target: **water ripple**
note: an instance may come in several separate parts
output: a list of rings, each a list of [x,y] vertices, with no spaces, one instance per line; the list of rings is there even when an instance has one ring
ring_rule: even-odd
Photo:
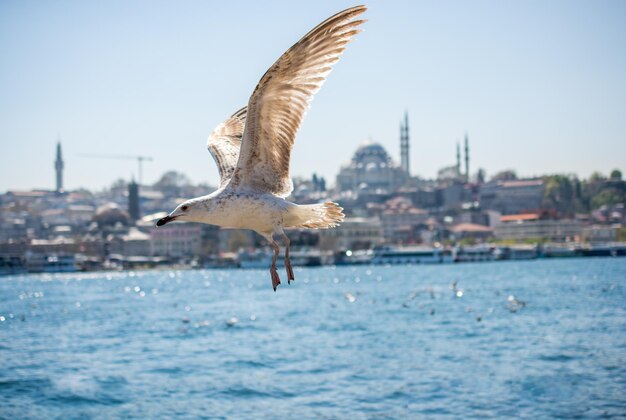
[[[274,293],[267,284],[266,270],[238,271],[187,271],[75,274],[4,277],[0,282],[0,418],[337,418],[577,418],[619,417],[626,413],[626,319],[624,278],[626,259],[561,260],[436,266],[328,267],[297,270],[297,282]]]

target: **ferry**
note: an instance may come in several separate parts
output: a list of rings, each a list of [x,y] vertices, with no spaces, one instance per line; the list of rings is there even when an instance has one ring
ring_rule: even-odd
[[[339,252],[334,255],[334,265],[360,265],[371,264],[372,260],[374,256],[374,252],[370,249],[364,250],[354,250],[356,251],[348,250]]]
[[[24,258],[19,256],[11,256],[5,255],[0,257],[0,275],[6,275],[25,274],[27,271]]]
[[[539,257],[538,247],[534,245],[517,245],[513,246],[499,247],[495,252],[496,259],[503,260],[524,260],[535,259]]]
[[[495,248],[488,246],[460,246],[453,249],[453,256],[454,262],[472,262],[493,261],[496,259]]]
[[[559,244],[548,244],[542,246],[541,251],[541,256],[545,258],[559,258],[576,257],[578,253],[576,248],[572,246],[563,245]]]
[[[78,267],[76,261],[75,255],[29,255],[26,259],[26,267],[29,272],[60,273],[69,273],[78,271]]]
[[[254,250],[256,251],[240,251],[237,257],[240,268],[256,269],[257,268],[267,268],[271,265],[273,257],[273,253],[269,251]],[[322,265],[322,258],[320,252],[316,250],[309,251],[295,251],[290,253],[290,259],[292,266],[309,267]],[[284,266],[284,251],[281,250],[277,260],[277,266]]]
[[[451,263],[454,261],[451,250],[445,249],[419,246],[403,247],[395,247],[386,246],[374,248],[374,256],[372,259],[372,264],[432,264]]]
[[[608,243],[606,244],[594,244],[587,247],[583,247],[578,250],[579,255],[586,257],[611,256],[615,257],[618,256],[626,256],[626,244],[620,243]]]
[[[76,260],[74,255],[53,255],[47,257],[44,262],[43,271],[47,273],[61,273],[76,272],[77,270]]]

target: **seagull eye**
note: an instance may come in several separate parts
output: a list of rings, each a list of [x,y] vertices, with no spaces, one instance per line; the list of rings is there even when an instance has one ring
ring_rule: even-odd
[[[182,212],[183,211],[187,211],[188,207],[189,206],[185,205],[181,207]]]

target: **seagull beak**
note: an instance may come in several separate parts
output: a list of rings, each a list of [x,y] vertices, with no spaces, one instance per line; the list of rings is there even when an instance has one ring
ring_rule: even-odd
[[[167,223],[172,221],[176,219],[176,216],[171,216],[169,215],[165,217],[158,220],[156,224],[158,227],[165,225]]]

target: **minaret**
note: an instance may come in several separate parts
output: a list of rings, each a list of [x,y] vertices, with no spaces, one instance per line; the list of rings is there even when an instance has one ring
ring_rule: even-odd
[[[400,123],[400,145],[401,165],[401,169],[410,177],[409,151],[409,133],[408,112],[405,113],[404,123]]]
[[[132,221],[135,222],[141,217],[140,209],[139,190],[139,186],[133,178],[131,182],[128,186],[128,212]]]
[[[465,178],[466,182],[469,182],[470,176],[469,161],[469,148],[468,139],[468,135],[466,132],[465,137]]]
[[[461,160],[460,143],[461,142],[457,141],[456,148],[456,176],[459,177],[461,176]]]
[[[59,193],[63,192],[64,188],[63,187],[63,175],[64,163],[62,157],[61,144],[59,139],[57,144],[56,155],[55,165],[56,177],[56,192]]]

